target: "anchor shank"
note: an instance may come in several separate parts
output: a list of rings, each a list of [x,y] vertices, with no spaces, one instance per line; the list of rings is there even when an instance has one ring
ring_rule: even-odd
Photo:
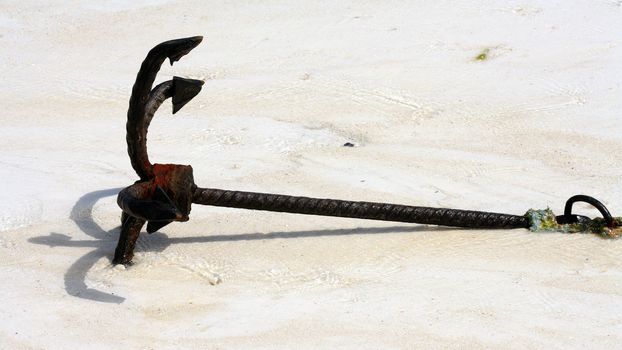
[[[234,191],[206,188],[198,188],[194,190],[193,203],[214,206],[303,214],[378,220],[472,228],[497,228],[501,229],[514,228],[530,228],[530,220],[524,216],[464,210],[413,206],[383,203],[314,198],[252,192]]]

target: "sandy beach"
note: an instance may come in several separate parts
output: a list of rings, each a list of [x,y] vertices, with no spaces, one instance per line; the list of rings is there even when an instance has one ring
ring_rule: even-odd
[[[622,2],[618,0],[568,1],[377,1],[341,2],[267,1],[114,1],[102,1],[0,1],[0,102],[0,279],[0,349],[512,349],[622,349],[622,240],[603,239],[591,234],[533,233],[527,230],[467,230],[443,227],[193,206],[190,222],[172,224],[151,235],[141,234],[132,267],[113,266],[111,261],[119,234],[120,210],[116,203],[117,192],[138,179],[128,160],[125,130],[128,101],[139,66],[151,47],[166,40],[203,34],[203,43],[174,65],[163,64],[157,83],[176,76],[205,80],[204,90],[173,117],[167,100],[149,128],[149,155],[155,163],[192,164],[196,183],[205,187],[523,214],[530,208],[550,208],[561,215],[566,198],[581,193],[599,198],[615,215],[622,216]],[[599,213],[587,205],[576,205],[576,212],[593,217]]]

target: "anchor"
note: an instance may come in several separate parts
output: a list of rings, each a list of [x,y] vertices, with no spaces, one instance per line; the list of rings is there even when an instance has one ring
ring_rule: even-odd
[[[192,203],[196,204],[257,210],[365,219],[483,229],[529,229],[536,232],[553,231],[570,233],[589,232],[612,238],[622,236],[622,217],[614,218],[600,201],[585,195],[572,196],[566,203],[564,214],[556,217],[550,209],[538,210],[529,209],[525,215],[516,215],[468,210],[414,206],[384,203],[315,198],[263,193],[225,190],[199,187],[194,183],[193,170],[190,165],[167,164],[151,164],[147,152],[147,131],[150,123],[158,109],[166,99],[172,98],[173,114],[177,112],[200,92],[204,81],[175,77],[152,88],[159,69],[167,57],[172,65],[200,44],[203,38],[196,36],[162,42],[149,51],[137,75],[130,98],[126,124],[128,152],[132,166],[139,178],[137,182],[119,192],[117,202],[122,210],[120,235],[113,259],[114,264],[131,264],[137,239],[146,222],[147,232],[152,233],[175,221],[181,222],[188,221]],[[572,205],[577,202],[586,202],[597,208],[604,217],[591,219],[587,217],[572,214]]]

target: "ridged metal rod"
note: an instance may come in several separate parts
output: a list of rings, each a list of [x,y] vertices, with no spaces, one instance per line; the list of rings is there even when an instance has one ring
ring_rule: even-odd
[[[198,188],[194,191],[193,203],[206,205],[236,208],[304,214],[378,220],[471,228],[496,228],[500,229],[515,228],[528,228],[531,224],[530,220],[525,216],[476,211],[415,206],[370,202],[314,198],[264,193],[225,190],[208,188]]]

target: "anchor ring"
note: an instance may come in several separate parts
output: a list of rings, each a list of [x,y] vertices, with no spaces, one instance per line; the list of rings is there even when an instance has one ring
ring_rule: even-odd
[[[592,197],[584,195],[575,195],[568,199],[565,205],[564,214],[555,218],[559,224],[569,224],[578,222],[582,218],[586,218],[578,215],[572,215],[572,208],[575,202],[584,202],[590,204],[598,210],[601,214],[606,223],[608,228],[614,228],[615,224],[614,220],[612,216],[609,211],[602,202]]]

